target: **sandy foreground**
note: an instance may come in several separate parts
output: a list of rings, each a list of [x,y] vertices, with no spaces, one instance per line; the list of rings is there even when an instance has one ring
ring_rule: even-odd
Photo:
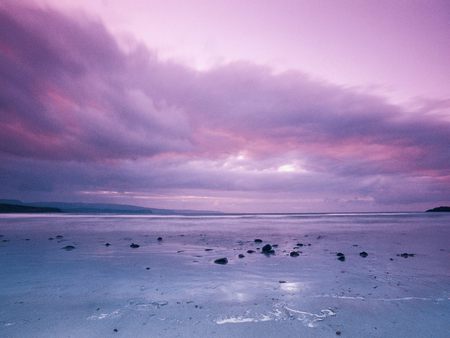
[[[331,337],[335,336],[360,337],[450,337],[450,214],[350,214],[345,215],[303,215],[196,217],[163,217],[68,215],[10,215],[0,217],[0,337]],[[265,244],[273,245],[274,254],[264,254],[260,251]],[[228,258],[228,263],[224,265],[213,263],[218,258]],[[346,256],[344,261],[338,260],[337,252]],[[292,251],[299,252],[298,258],[289,256]],[[139,244],[137,248],[130,248],[131,243]],[[404,253],[411,254],[406,257],[397,256]]]

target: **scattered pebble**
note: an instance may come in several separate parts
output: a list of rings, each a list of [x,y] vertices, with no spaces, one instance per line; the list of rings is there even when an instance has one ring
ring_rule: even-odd
[[[57,239],[61,239],[64,237],[62,235],[58,235],[54,237]]]
[[[113,329],[114,332],[118,332],[118,329],[114,328],[116,329]]]
[[[359,255],[364,258],[368,256],[368,253],[364,251],[362,252],[360,252]]]
[[[262,243],[262,240],[260,239],[255,239],[254,242],[257,243]]]
[[[163,240],[163,238],[162,237],[158,237],[157,240],[158,242],[159,240],[159,242]]]
[[[341,331],[336,331],[336,335],[340,336],[341,335]]]
[[[112,244],[109,243],[105,243],[105,246],[108,247]]]
[[[292,257],[298,257],[299,256],[299,252],[295,251],[291,251],[289,255]]]
[[[343,262],[344,260],[345,262],[345,255],[343,253],[339,252],[335,255],[339,258],[337,258],[338,260]]]
[[[140,245],[133,243],[130,245],[130,248],[139,248],[140,246]]]
[[[228,259],[224,257],[225,258],[220,258],[215,260],[214,263],[222,265],[224,265],[228,263]]]
[[[75,246],[69,245],[66,246],[61,249],[67,250],[65,251],[70,251],[75,249]]]
[[[403,253],[402,254],[398,254],[396,255],[404,258],[413,257],[415,256],[415,254],[409,253]]]
[[[284,280],[279,280],[279,282],[280,284],[285,283],[287,282]]]
[[[267,244],[263,246],[261,250],[263,254],[270,255],[270,254],[274,254],[275,252],[270,244]]]
[[[244,254],[240,254],[239,253],[238,258],[242,258],[241,259],[245,257],[245,255]]]
[[[247,253],[250,254],[254,253],[256,251],[252,250],[247,250]]]

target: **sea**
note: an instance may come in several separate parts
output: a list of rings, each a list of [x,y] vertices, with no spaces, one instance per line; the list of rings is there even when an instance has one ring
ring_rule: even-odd
[[[0,215],[0,337],[296,337],[450,337],[450,213],[325,213],[321,214],[258,214],[187,216],[94,214],[10,214]]]

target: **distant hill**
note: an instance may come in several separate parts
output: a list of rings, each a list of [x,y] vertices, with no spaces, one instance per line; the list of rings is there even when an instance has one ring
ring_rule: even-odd
[[[167,215],[198,215],[221,214],[223,213],[217,211],[197,210],[177,210],[163,209],[149,208],[131,205],[121,204],[86,203],[49,202],[22,202],[18,200],[0,200],[0,203],[11,205],[15,205],[17,207],[22,207],[37,208],[34,210],[43,209],[48,209],[41,212],[54,212],[77,213],[100,213],[123,214],[139,214],[146,215],[144,214]],[[18,208],[17,211],[8,211],[11,212],[28,212],[19,210],[26,210]]]
[[[36,207],[24,205],[23,205],[0,203],[0,213],[50,213],[61,212],[61,210],[57,208],[47,207]]]
[[[439,206],[441,207],[437,207],[432,209],[426,210],[426,212],[450,212],[450,206]]]

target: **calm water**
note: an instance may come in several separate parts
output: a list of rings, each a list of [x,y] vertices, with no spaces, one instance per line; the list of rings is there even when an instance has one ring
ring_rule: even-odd
[[[347,337],[450,337],[450,214],[337,214],[241,216],[171,217],[109,215],[9,215],[0,217],[0,337],[224,337],[238,336],[253,337],[325,337],[336,336],[336,331]],[[262,255],[259,250],[266,243],[276,244],[274,255]],[[223,257],[228,259],[228,265],[214,264],[214,260]],[[344,262],[337,260],[336,252],[342,252],[346,258]],[[403,258],[396,255],[410,252],[414,257]],[[299,257],[289,257],[290,251],[299,251]],[[69,245],[76,248],[70,251],[62,249]],[[130,248],[131,243],[139,244],[140,248]],[[359,255],[363,250],[369,255],[364,258]],[[254,243],[255,238],[263,239],[263,243]]]

